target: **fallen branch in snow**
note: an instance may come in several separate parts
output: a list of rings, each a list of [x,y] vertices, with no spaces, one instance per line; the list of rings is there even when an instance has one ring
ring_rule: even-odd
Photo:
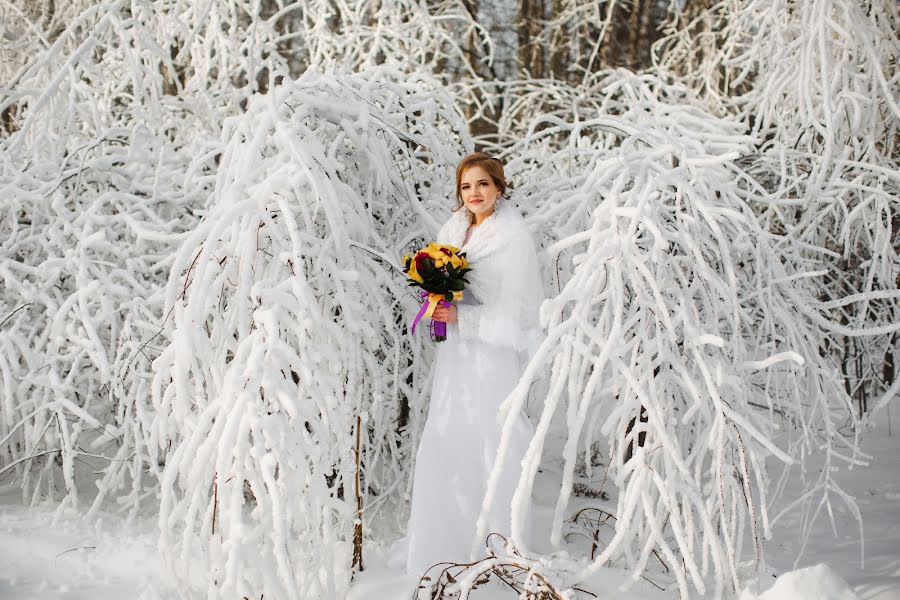
[[[464,600],[468,598],[471,591],[494,580],[516,592],[518,598],[526,600],[575,600],[575,590],[596,597],[594,593],[575,587],[563,590],[557,581],[556,570],[548,566],[546,560],[536,560],[523,556],[503,535],[492,533],[486,537],[488,556],[477,561],[465,563],[446,562],[433,565],[420,579],[417,592],[419,600],[447,600],[453,598]],[[501,538],[504,543],[504,551],[499,555],[491,545],[491,537]],[[428,574],[437,568],[435,577]],[[422,592],[428,595],[423,597]]]
[[[586,528],[590,533],[589,538],[592,542],[591,551],[591,559],[593,560],[600,545],[600,529],[604,526],[608,527],[614,535],[615,527],[608,522],[611,520],[616,522],[616,517],[609,511],[596,507],[586,507],[579,510],[568,522]],[[659,555],[655,548],[652,553],[660,563],[665,573],[669,573],[670,569]],[[645,576],[640,576],[649,583],[660,589],[665,589],[660,586]],[[597,513],[596,517],[584,516],[593,512]],[[586,534],[579,532],[568,532],[566,537],[574,533]]]

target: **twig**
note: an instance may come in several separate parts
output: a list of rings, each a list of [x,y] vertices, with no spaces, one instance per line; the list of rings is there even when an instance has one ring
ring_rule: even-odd
[[[0,447],[4,446],[6,443],[13,435],[26,421],[45,408],[46,407],[41,407],[36,409],[24,417],[15,425],[10,429],[8,433],[0,442]]]
[[[141,345],[131,358],[126,366],[127,370],[131,365],[136,357],[157,337],[164,331],[165,325],[175,308],[174,304],[167,313],[163,321],[159,330],[149,339]],[[201,248],[193,260],[185,276],[185,283],[182,292],[176,300],[182,300],[185,296],[187,290],[191,282],[190,277],[191,272],[195,266],[198,259],[203,249]]]
[[[55,558],[59,558],[61,556],[70,552],[76,551],[82,549],[96,549],[96,547],[94,546],[79,546],[81,547],[72,548],[64,551],[58,554],[57,554]]]
[[[363,517],[363,505],[360,493],[360,442],[361,416],[357,415],[356,422],[355,472],[355,493],[357,504],[357,516],[354,524],[353,547],[353,556],[351,568],[358,566],[360,571],[364,571],[362,547],[363,537],[362,519]]]
[[[15,466],[23,462],[49,454],[52,454],[58,452],[62,452],[62,448],[55,448],[57,449],[48,450],[41,452],[19,459],[0,469],[0,475]]]
[[[34,303],[28,303],[24,304],[19,307],[13,311],[1,322],[0,323],[0,328],[19,311],[28,306],[32,305]]]
[[[448,586],[458,583],[464,576],[470,578],[473,582],[470,589],[474,589],[490,581],[491,577],[495,577],[518,594],[524,600],[561,600],[566,596],[549,581],[548,577],[536,570],[544,566],[519,554],[516,549],[510,547],[505,537],[498,533],[489,533],[485,541],[489,550],[488,556],[477,561],[466,563],[444,562],[433,565],[421,576],[418,587],[419,590],[429,589],[431,600],[436,600],[454,597],[462,591]],[[508,553],[497,562],[498,557],[490,547],[490,539],[495,536],[500,538],[506,542]],[[427,574],[437,567],[443,567],[434,579]],[[594,593],[578,588],[572,588],[595,597]]]
[[[217,479],[217,472],[214,476],[214,505],[213,510],[211,531],[211,535],[215,534],[216,517],[217,511],[218,499],[217,494],[218,490]]]

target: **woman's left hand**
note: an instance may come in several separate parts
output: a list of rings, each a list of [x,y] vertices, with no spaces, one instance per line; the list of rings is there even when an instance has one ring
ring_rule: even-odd
[[[457,322],[457,308],[454,304],[447,307],[438,305],[435,309],[432,315],[432,319],[436,321],[441,321],[447,323],[453,323]]]

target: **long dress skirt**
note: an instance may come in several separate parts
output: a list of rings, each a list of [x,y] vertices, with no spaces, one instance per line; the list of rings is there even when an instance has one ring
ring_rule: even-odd
[[[420,575],[439,562],[468,562],[478,518],[499,445],[503,423],[499,419],[498,408],[517,383],[522,371],[519,354],[511,349],[471,339],[459,340],[456,324],[449,324],[447,340],[439,344],[429,410],[416,458],[410,516],[407,531],[407,574]],[[496,493],[488,515],[488,532],[498,532],[508,537],[511,529],[510,506],[521,470],[521,462],[534,431],[526,415],[520,412],[515,421]]]

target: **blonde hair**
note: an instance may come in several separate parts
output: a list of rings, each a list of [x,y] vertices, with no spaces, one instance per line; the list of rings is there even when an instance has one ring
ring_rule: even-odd
[[[457,205],[452,209],[454,212],[463,208],[464,204],[461,194],[462,177],[465,171],[474,166],[480,166],[486,171],[500,191],[501,196],[505,193],[507,186],[502,161],[481,152],[475,152],[463,158],[459,163],[456,170],[456,193]],[[469,214],[470,221],[474,219],[474,215]]]

